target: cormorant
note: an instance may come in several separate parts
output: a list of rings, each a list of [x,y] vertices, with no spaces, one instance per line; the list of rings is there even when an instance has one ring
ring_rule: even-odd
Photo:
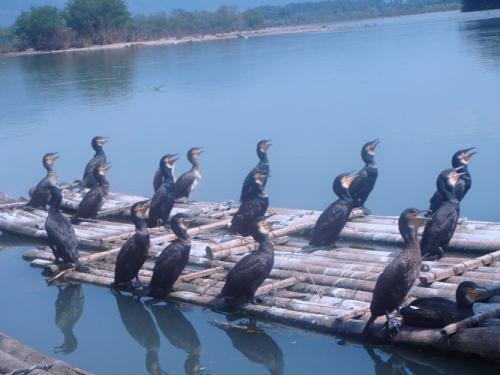
[[[131,209],[132,220],[135,225],[135,234],[125,242],[121,248],[116,260],[114,282],[114,288],[126,288],[130,287],[135,288],[142,286],[138,279],[138,274],[145,261],[146,261],[150,244],[150,236],[146,225],[147,207],[146,203],[142,202],[138,202],[133,205]],[[135,284],[133,281],[135,278]]]
[[[84,304],[84,296],[82,286],[79,284],[71,284],[64,286],[58,286],[58,293],[55,305],[55,312],[56,310],[55,321],[56,325],[60,329],[64,336],[64,340],[63,344],[54,348],[54,352],[57,353],[69,354],[74,352],[77,348],[78,342],[73,332],[73,328],[80,318],[83,312]]]
[[[177,238],[168,245],[157,258],[154,268],[149,288],[149,296],[157,298],[164,298],[171,292],[174,284],[188,263],[191,246],[191,240],[187,231],[189,224],[189,215],[180,213],[173,216],[170,222],[170,226]]]
[[[404,324],[411,326],[426,328],[440,328],[474,315],[473,306],[474,302],[479,298],[486,295],[487,290],[470,281],[464,281],[457,286],[456,293],[456,302],[440,297],[418,298],[400,310],[400,313],[403,317]]]
[[[122,322],[130,336],[141,346],[147,351],[145,360],[148,373],[152,375],[166,374],[161,368],[159,359],[160,337],[152,317],[148,310],[145,308],[141,300],[132,295],[125,295],[115,290],[113,293],[116,299],[118,309]]]
[[[274,341],[272,337],[267,334],[256,326],[254,321],[250,321],[249,325],[240,327],[235,326],[218,322],[214,322],[215,326],[223,330],[231,340],[233,347],[245,356],[249,360],[254,363],[263,364],[268,371],[270,375],[282,375],[284,372],[284,364],[283,353],[278,344]]]
[[[417,237],[418,228],[423,225],[426,219],[423,212],[414,208],[410,208],[403,211],[399,218],[398,224],[400,233],[404,242],[404,246],[402,251],[384,270],[379,276],[376,282],[370,307],[371,315],[364,329],[363,334],[367,335],[373,323],[377,317],[385,315],[387,319],[386,326],[387,332],[392,336],[396,334],[399,328],[399,323],[388,316],[390,313],[399,307],[405,298],[418,276],[421,265],[421,260],[420,249]]]
[[[266,186],[270,171],[270,168],[267,154],[270,147],[272,145],[270,140],[261,140],[257,145],[257,154],[259,158],[259,162],[246,177],[243,184],[240,197],[240,202],[244,203],[246,199],[253,195],[252,190],[254,186],[253,181],[255,173],[258,172],[264,175],[265,177],[263,184],[264,188]]]
[[[109,141],[108,137],[97,136],[92,139],[91,144],[92,148],[95,150],[95,154],[93,158],[88,162],[85,168],[82,183],[82,187],[90,188],[94,186],[97,182],[94,176],[94,168],[100,164],[106,165],[107,161],[106,155],[103,149],[103,145]]]
[[[455,231],[458,222],[460,210],[459,202],[455,196],[455,188],[460,178],[462,172],[458,173],[456,169],[452,168],[440,173],[436,183],[437,188],[443,198],[443,202],[432,215],[426,225],[421,240],[421,246],[422,256],[424,260],[437,260],[441,258]]]
[[[175,196],[174,194],[175,190],[175,182],[173,173],[175,166],[175,164],[178,159],[175,154],[167,154],[161,158],[159,163],[163,176],[163,180],[159,188],[155,192],[151,202],[148,221],[148,228],[157,227],[168,223],[170,214],[174,204]]]
[[[267,230],[264,227],[264,223],[261,221],[256,223],[252,235],[255,241],[259,242],[259,248],[253,252],[240,259],[227,275],[225,284],[220,294],[209,303],[210,308],[218,310],[231,310],[236,308],[242,304],[255,301],[255,293],[271,272],[274,262],[274,249]]]
[[[199,161],[200,155],[203,151],[203,149],[199,147],[195,147],[188,150],[187,157],[188,161],[192,164],[192,168],[187,172],[183,174],[179,177],[175,183],[175,199],[184,198],[189,198],[191,193],[197,187],[200,182],[202,178],[201,170],[199,165]]]
[[[452,158],[452,167],[459,170],[463,173],[460,177],[455,186],[455,196],[460,203],[464,197],[467,193],[471,187],[472,182],[471,175],[468,169],[468,166],[471,160],[472,156],[476,154],[475,150],[474,152],[475,147],[466,149],[460,150],[455,153]],[[434,194],[430,200],[429,216],[437,210],[444,200],[444,196],[437,190]]]
[[[40,208],[45,210],[50,198],[50,186],[56,186],[57,182],[57,175],[53,169],[55,161],[59,158],[57,151],[56,153],[48,153],[43,156],[42,163],[47,172],[46,176],[33,188],[30,191],[30,199],[26,205],[33,208]]]
[[[73,227],[69,219],[60,212],[60,206],[62,199],[61,190],[57,187],[51,185],[49,188],[50,194],[48,215],[45,224],[45,228],[47,235],[48,244],[52,251],[55,258],[54,264],[61,263],[66,266],[73,263],[77,269],[83,271],[88,271],[88,266],[81,264],[79,260],[78,241]]]
[[[203,370],[200,363],[201,349],[201,343],[195,329],[188,319],[184,315],[179,305],[169,302],[164,305],[152,305],[150,308],[155,318],[157,324],[160,330],[170,343],[173,346],[183,351],[188,355],[184,364],[184,369],[187,375],[195,375],[202,374]]]
[[[163,181],[163,171],[162,173],[161,163],[160,165],[156,171],[153,180],[153,184],[154,192],[156,192],[161,185]],[[176,181],[176,179],[174,175],[173,178],[174,184]]]
[[[315,225],[309,245],[302,250],[307,251],[314,250],[315,247],[330,246],[334,246],[338,237],[348,220],[354,205],[349,188],[356,178],[356,174],[351,172],[338,175],[335,179],[333,185],[333,191],[340,198],[326,208],[319,217]]]
[[[249,236],[254,229],[255,223],[264,217],[269,205],[269,199],[267,195],[264,191],[264,184],[267,176],[257,171],[253,176],[253,183],[251,188],[249,188],[249,196],[243,202],[233,217],[230,225],[229,232],[239,234],[243,236]]]
[[[109,193],[110,187],[105,175],[109,167],[103,164],[99,164],[94,170],[94,177],[97,182],[85,195],[79,205],[79,207],[72,219],[72,224],[77,224],[82,219],[96,219],[99,212],[103,205],[105,196]]]
[[[366,143],[361,150],[361,155],[362,159],[365,163],[365,166],[359,171],[358,175],[351,185],[350,190],[354,203],[354,208],[361,207],[367,215],[370,211],[364,207],[366,201],[374,186],[378,176],[378,168],[375,159],[376,148],[379,143],[378,139]]]

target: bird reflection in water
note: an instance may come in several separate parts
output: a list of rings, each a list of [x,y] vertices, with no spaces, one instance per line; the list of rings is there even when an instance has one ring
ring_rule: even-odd
[[[212,322],[215,326],[223,330],[231,340],[233,347],[241,353],[252,362],[264,365],[271,375],[280,375],[284,373],[284,365],[283,354],[277,343],[267,334],[260,328],[256,326],[256,322],[250,319],[248,324],[235,324],[217,321]]]
[[[404,351],[392,352],[390,348],[385,349],[381,348],[376,348],[365,345],[364,347],[370,357],[374,363],[374,373],[378,375],[392,375],[435,374],[458,373],[461,369],[448,366],[439,361],[433,361],[433,357],[425,352],[420,353],[415,351]],[[382,355],[389,357],[385,361],[382,359]],[[380,350],[383,354],[377,354]]]
[[[55,305],[55,323],[64,335],[64,341],[61,345],[54,348],[54,352],[64,354],[66,355],[72,353],[77,349],[78,342],[73,332],[73,328],[80,318],[83,312],[84,306],[84,296],[82,286],[78,284],[71,284],[67,285],[62,285],[58,286],[58,293]]]
[[[184,364],[184,368],[187,375],[203,374],[204,370],[200,365],[201,345],[199,338],[196,331],[191,323],[184,315],[182,311],[183,305],[177,304],[170,302],[160,304],[148,305],[154,316],[158,326],[162,333],[173,346],[187,353],[187,358]]]
[[[126,295],[116,291],[112,291],[115,296],[120,316],[123,324],[130,335],[139,345],[146,349],[146,367],[149,374],[154,375],[167,374],[161,369],[159,360],[160,338],[151,315],[144,306],[140,299],[132,295]]]

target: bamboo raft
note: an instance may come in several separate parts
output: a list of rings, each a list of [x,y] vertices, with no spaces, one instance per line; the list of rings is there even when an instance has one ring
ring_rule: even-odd
[[[400,250],[394,246],[400,243],[396,217],[370,216],[351,219],[342,233],[342,248],[320,250],[309,254],[300,252],[305,243],[299,236],[311,229],[319,215],[318,211],[270,208],[266,220],[271,226],[271,236],[275,244],[275,264],[270,276],[257,292],[259,303],[245,305],[241,310],[250,315],[321,332],[361,337],[361,332],[366,322],[375,282],[380,273]],[[241,257],[258,247],[252,239],[228,235],[224,229],[235,210],[231,205],[206,202],[176,203],[176,209],[188,211],[203,219],[200,224],[189,229],[193,239],[190,262],[169,297],[181,301],[205,305],[221,290],[227,273]],[[464,280],[471,280],[489,288],[492,296],[500,293],[500,224],[465,220],[458,227],[450,246],[455,252],[449,252],[438,262],[426,262],[430,272],[422,272],[409,295],[408,302],[413,298],[435,296],[454,298],[456,286]],[[500,359],[500,312],[500,303],[477,303],[478,314],[470,321],[464,321],[441,330],[428,330],[405,328],[390,342],[468,354],[496,360]],[[67,280],[107,287],[112,285],[115,259],[121,245],[133,232],[129,224],[99,220],[94,226],[108,231],[112,224],[126,230],[98,238],[99,246],[87,246],[89,251],[81,253],[81,261],[93,266],[87,274],[69,269],[58,274]],[[140,273],[140,279],[147,285],[151,276],[155,258],[168,243],[176,237],[162,227],[151,231],[151,246],[148,259]],[[53,257],[50,249],[33,249],[23,255],[33,267],[48,268],[57,273],[57,267],[52,264]],[[386,342],[381,324],[382,319],[375,324],[374,337]],[[0,228],[5,229],[6,214],[0,210]],[[11,231],[18,233],[17,224],[9,226]],[[21,209],[8,209],[11,215]],[[81,240],[82,248],[87,244]]]
[[[61,375],[85,375],[90,373],[74,367],[60,360],[56,360],[38,352],[1,332],[0,333],[0,374],[8,374],[16,371],[25,370],[24,372],[15,372],[18,373],[29,373],[33,375],[46,375],[50,374]]]

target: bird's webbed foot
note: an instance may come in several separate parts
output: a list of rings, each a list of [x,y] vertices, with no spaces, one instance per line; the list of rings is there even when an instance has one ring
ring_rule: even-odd
[[[78,261],[76,262],[75,263],[75,267],[77,271],[82,272],[88,272],[93,268],[95,268],[92,265],[88,264],[84,264]]]
[[[263,300],[261,298],[254,296],[250,298],[249,299],[249,303],[254,304],[262,304],[263,302]]]
[[[420,270],[422,272],[430,272],[431,269],[429,265],[427,264],[422,264]]]
[[[422,260],[427,261],[436,261],[440,260],[443,256],[444,255],[444,251],[442,247],[438,247],[434,252],[428,253],[423,256],[422,255]]]
[[[143,289],[145,288],[143,284],[142,284],[138,278],[137,276],[135,279],[131,281],[130,286],[131,284],[132,289]]]
[[[398,333],[401,327],[401,322],[397,319],[388,315],[386,315],[387,320],[386,321],[385,326],[386,332],[386,336],[390,339],[394,338]]]

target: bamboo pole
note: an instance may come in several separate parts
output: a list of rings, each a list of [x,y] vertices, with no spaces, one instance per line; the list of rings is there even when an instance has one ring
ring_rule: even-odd
[[[470,317],[458,322],[449,325],[445,327],[441,330],[441,334],[445,336],[449,336],[456,333],[468,328],[479,325],[482,322],[490,318],[495,318],[500,316],[500,307],[496,307],[488,311],[481,313],[476,314]]]
[[[475,259],[467,260],[453,266],[452,268],[436,272],[432,272],[420,278],[420,282],[425,285],[429,285],[435,281],[443,280],[455,275],[461,275],[466,272],[474,269],[481,266],[486,266],[496,261],[500,261],[500,251],[496,251],[476,258]]]

